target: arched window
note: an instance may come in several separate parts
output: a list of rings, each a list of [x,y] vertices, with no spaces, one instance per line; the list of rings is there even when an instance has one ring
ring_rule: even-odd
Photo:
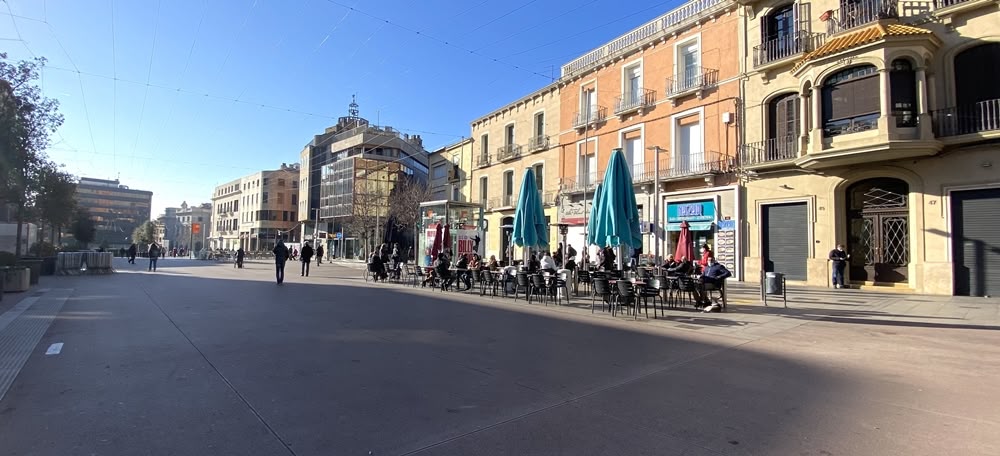
[[[890,74],[890,83],[892,114],[894,116],[897,127],[915,127],[917,123],[917,96],[915,74],[913,67],[907,59],[897,59],[892,62]]]
[[[768,131],[768,135],[769,139],[778,138],[783,138],[791,136],[797,136],[799,131],[799,97],[797,93],[790,93],[776,97],[768,103],[768,116],[769,120]]]
[[[956,106],[947,109],[945,114],[937,117],[937,134],[943,136],[970,134],[995,129],[1000,120],[1000,86],[997,82],[1000,78],[1000,43],[987,43],[964,50],[955,57],[954,63],[956,98]]]
[[[761,19],[761,45],[756,55],[758,65],[792,56],[799,51],[796,38],[794,4],[789,4],[773,10]]]
[[[827,137],[869,130],[876,128],[880,111],[880,93],[877,69],[872,65],[865,65],[850,68],[831,75],[824,82],[822,90],[822,110],[824,133]]]

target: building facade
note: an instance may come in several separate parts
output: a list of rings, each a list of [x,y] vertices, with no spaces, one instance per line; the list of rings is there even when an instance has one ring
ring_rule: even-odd
[[[520,253],[514,250],[511,240],[514,213],[525,170],[530,168],[534,170],[546,217],[554,225],[557,217],[556,198],[559,179],[560,147],[560,89],[558,84],[550,84],[472,122],[472,165],[470,196],[471,202],[480,204],[484,207],[485,233],[485,256],[495,255],[502,261],[521,258]],[[557,231],[554,227],[550,231],[550,245],[553,252],[558,244]]]
[[[427,184],[428,158],[420,136],[404,134],[390,127],[375,126],[359,116],[358,105],[352,101],[348,116],[339,118],[337,125],[329,128],[321,135],[317,135],[301,152],[301,173],[299,184],[303,191],[298,203],[298,219],[302,224],[302,238],[311,241],[315,230],[317,239],[326,239],[326,251],[345,257],[363,257],[373,244],[389,239],[407,246],[412,244],[412,232],[397,229],[388,217],[389,198],[404,188],[401,183],[413,180],[423,185]]]
[[[82,177],[77,186],[76,196],[78,207],[87,210],[96,224],[96,232],[93,244],[106,249],[117,249],[130,247],[133,230],[144,222],[151,220],[151,208],[152,192],[133,189],[121,184],[119,180],[107,180]]]
[[[848,279],[858,285],[880,285],[933,294],[986,295],[1000,293],[1000,172],[1000,84],[1000,15],[995,1],[965,0],[898,2],[883,0],[823,0],[809,3],[770,0],[745,2],[745,125],[739,172],[746,185],[746,265],[749,277],[764,271],[783,272],[791,282],[828,286],[831,274],[828,253],[839,243],[846,244],[849,255]]]
[[[176,213],[178,229],[174,242],[178,248],[190,252],[198,252],[208,245],[214,234],[211,221],[213,212],[212,203],[205,203],[195,206],[190,206],[183,201],[181,206]]]
[[[428,183],[429,197],[433,201],[447,200],[461,202],[470,202],[471,192],[471,179],[473,168],[473,138],[466,138],[431,152],[428,157],[429,169]]]
[[[561,109],[559,145],[560,221],[569,225],[569,244],[577,247],[585,244],[585,230],[596,185],[601,183],[613,149],[621,149],[631,170],[644,233],[643,254],[664,257],[676,250],[681,223],[689,223],[694,243],[712,245],[718,258],[740,276],[739,237],[735,227],[740,211],[741,195],[733,170],[739,138],[736,120],[740,97],[740,17],[735,0],[698,0],[688,2],[564,65],[560,81]]]
[[[299,233],[295,229],[298,224],[296,220],[299,194],[299,166],[282,164],[279,169],[262,171],[242,177],[239,181],[238,206],[233,208],[233,212],[225,212],[225,219],[231,219],[235,213],[239,220],[238,233],[239,244],[229,247],[242,247],[248,251],[271,251],[279,238],[289,243],[298,243],[300,239]],[[222,193],[226,196],[218,199],[221,204],[229,199],[236,192]],[[225,237],[223,237],[223,248],[225,248]]]
[[[243,184],[243,179],[236,179],[216,187],[213,193],[212,202],[212,217],[211,222],[213,233],[211,245],[215,248],[227,250],[234,250],[241,246],[241,236],[240,232]]]

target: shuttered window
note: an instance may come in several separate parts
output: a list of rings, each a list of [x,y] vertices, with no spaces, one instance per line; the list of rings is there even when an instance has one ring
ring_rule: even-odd
[[[808,241],[806,234],[808,220],[806,203],[792,203],[786,204],[767,205],[762,208],[762,232],[764,268],[766,272],[777,272],[785,274],[786,278],[790,280],[807,280],[807,272]]]
[[[825,136],[833,136],[867,130],[877,127],[877,119],[880,114],[880,97],[878,75],[876,67],[869,65],[852,68],[836,73],[825,80],[822,90],[822,106]]]
[[[778,138],[782,138],[798,135],[799,125],[799,95],[794,93],[781,96],[775,99],[770,103],[769,110],[770,125],[769,134],[769,139]]]
[[[988,189],[957,192],[952,193],[953,249],[955,294],[966,296],[1000,296],[1000,232],[997,228],[1000,223],[1000,189]]]

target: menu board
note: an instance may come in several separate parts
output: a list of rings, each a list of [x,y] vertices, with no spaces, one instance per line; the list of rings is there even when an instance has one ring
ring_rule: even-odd
[[[736,265],[736,226],[735,221],[729,220],[722,220],[717,223],[717,230],[715,236],[715,256],[718,261],[731,271],[735,271]]]

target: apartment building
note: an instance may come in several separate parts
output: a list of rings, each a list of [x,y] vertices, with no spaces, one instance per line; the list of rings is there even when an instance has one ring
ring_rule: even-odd
[[[282,164],[279,169],[256,172],[218,187],[213,198],[212,223],[219,223],[222,227],[216,232],[221,238],[221,246],[228,249],[242,247],[249,251],[268,251],[273,248],[279,237],[286,242],[295,243],[300,242],[299,232],[293,229],[298,225],[296,215],[299,204],[299,166],[295,164]],[[235,239],[233,235],[233,219],[237,220]]]
[[[428,159],[430,173],[428,178],[429,198],[435,201],[445,200],[461,202],[470,202],[471,180],[473,168],[473,141],[470,137],[440,148],[430,153]]]
[[[151,208],[152,192],[143,190],[132,189],[121,184],[119,180],[108,180],[82,177],[77,185],[76,196],[78,207],[87,210],[96,224],[95,238],[92,244],[113,250],[129,247],[132,241],[131,236],[135,228],[147,221],[151,221]],[[66,237],[72,238],[72,233],[67,233]]]
[[[219,249],[232,250],[237,249],[241,244],[240,222],[242,218],[240,214],[243,188],[243,179],[236,179],[216,187],[213,193],[212,202],[212,213],[211,224],[213,228],[212,246]]]
[[[543,202],[546,219],[554,224],[557,217],[556,199],[559,179],[561,98],[559,84],[551,84],[471,122],[474,162],[471,183],[471,202],[482,204],[485,210],[485,256],[494,255],[503,261],[509,261],[512,254],[511,238],[514,214],[524,173],[529,167],[535,171],[537,185]],[[557,229],[550,229],[552,251],[557,247]]]
[[[826,286],[830,279],[829,250],[844,242],[850,255],[849,280],[859,285],[881,285],[926,293],[982,296],[1000,294],[1000,175],[1000,45],[998,2],[987,0],[895,1],[885,0],[818,0],[807,3],[784,0],[744,1],[746,90],[744,143],[740,152],[740,175],[746,180],[747,277],[766,271],[783,272],[790,281]]]
[[[586,224],[596,186],[600,184],[613,149],[621,149],[630,167],[645,234],[643,253],[665,256],[675,250],[682,223],[687,222],[696,243],[713,245],[719,259],[740,276],[739,237],[735,227],[740,211],[739,185],[732,171],[738,148],[738,131],[736,123],[740,93],[740,18],[735,0],[696,0],[685,3],[564,65],[560,73],[561,113],[559,144],[560,222],[569,224],[569,243],[575,246],[584,245]]]

